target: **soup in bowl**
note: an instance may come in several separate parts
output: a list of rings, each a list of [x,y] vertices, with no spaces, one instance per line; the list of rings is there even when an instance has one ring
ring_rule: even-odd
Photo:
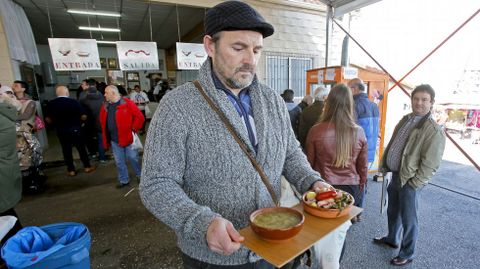
[[[296,210],[291,208],[281,207],[273,207],[271,208],[264,208],[254,211],[250,216],[250,224],[253,231],[262,238],[268,240],[284,240],[289,239],[296,235],[302,229],[305,218],[303,214]]]

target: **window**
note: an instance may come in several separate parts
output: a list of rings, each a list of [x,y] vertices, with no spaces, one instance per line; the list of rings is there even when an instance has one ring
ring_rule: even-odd
[[[286,89],[291,89],[295,92],[295,97],[302,97],[305,95],[306,85],[306,70],[313,68],[312,67],[312,58],[288,56],[267,56],[266,63],[267,85],[276,91],[280,94]]]

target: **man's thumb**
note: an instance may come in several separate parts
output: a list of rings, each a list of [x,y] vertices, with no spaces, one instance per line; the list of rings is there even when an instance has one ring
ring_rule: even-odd
[[[238,231],[234,228],[232,223],[228,222],[226,226],[227,233],[228,233],[232,241],[237,242],[242,242],[244,239],[244,237],[240,235]]]

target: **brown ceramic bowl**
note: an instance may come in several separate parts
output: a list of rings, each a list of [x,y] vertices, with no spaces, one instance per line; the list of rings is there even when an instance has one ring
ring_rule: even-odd
[[[250,221],[251,229],[259,236],[263,239],[270,241],[280,241],[290,239],[300,232],[303,226],[305,218],[303,214],[295,209],[284,207],[272,207],[270,208],[264,208],[254,211],[250,216]]]
[[[351,197],[351,203],[344,208],[343,210],[335,209],[330,209],[318,207],[315,207],[310,205],[305,201],[305,197],[307,193],[304,193],[302,197],[302,203],[304,210],[305,211],[312,215],[323,218],[337,218],[342,217],[349,214],[350,211],[355,201],[352,195],[346,192],[343,193],[345,193]],[[335,191],[339,192],[343,192],[344,191],[338,190]]]

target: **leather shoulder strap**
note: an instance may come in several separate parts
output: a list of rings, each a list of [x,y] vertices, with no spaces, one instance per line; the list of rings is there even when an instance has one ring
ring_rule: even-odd
[[[224,114],[218,107],[205,92],[200,83],[196,79],[193,83],[198,90],[204,98],[210,107],[215,111],[222,121],[227,129],[239,145],[242,150],[247,156],[250,161],[259,174],[262,180],[270,194],[272,199],[276,206],[280,205],[279,201],[273,189],[273,187],[269,181],[265,173],[245,144],[240,138],[227,118]]]

